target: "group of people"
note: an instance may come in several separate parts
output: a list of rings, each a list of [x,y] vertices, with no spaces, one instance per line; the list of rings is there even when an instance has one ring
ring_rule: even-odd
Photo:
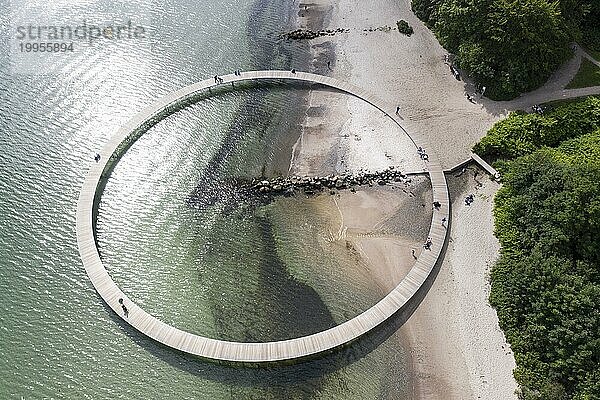
[[[487,87],[480,84],[477,84],[475,87],[475,93],[479,95],[479,96],[483,96],[487,88]],[[475,104],[476,102],[475,97],[467,93],[466,96],[467,100],[470,102]]]
[[[455,78],[456,79],[460,81],[461,80],[459,71],[458,70],[454,65],[450,65],[450,70],[453,75]]]
[[[538,114],[543,114],[544,112],[544,110],[540,105],[536,104],[532,106],[532,111]]]
[[[454,66],[451,56],[448,54],[444,54],[444,61],[450,68],[451,73],[456,79],[460,81],[461,79],[459,70]],[[485,94],[487,87],[480,84],[475,85],[475,92],[481,96]],[[474,97],[468,94],[466,96],[470,102],[475,103]]]
[[[421,159],[425,161],[428,161],[428,155],[422,147],[418,147],[417,151]]]
[[[216,75],[214,76],[214,80],[216,84],[222,84],[223,82],[223,80],[220,76]],[[235,70],[234,73],[235,76],[241,76],[241,70]],[[296,71],[295,69],[291,69],[291,73],[295,75]],[[329,61],[327,64],[328,69],[331,69],[331,65]]]
[[[431,237],[428,237],[426,241],[423,246],[425,250],[431,250],[431,248],[433,244]]]
[[[487,88],[487,87],[480,84],[477,84],[475,88],[476,89],[476,93],[480,94],[482,96],[484,95]]]
[[[444,54],[444,61],[450,68],[451,73],[456,79],[460,81],[461,79],[459,70],[456,68],[451,60],[451,56],[448,54]],[[475,88],[475,92],[481,96],[483,96],[487,88],[481,84],[477,84]],[[475,103],[475,98],[469,94],[466,94],[466,99],[472,103]]]
[[[469,194],[465,199],[465,205],[469,206],[473,203],[474,199],[474,194]]]
[[[119,305],[120,303],[125,317],[128,317],[128,312],[129,314],[128,308],[125,306],[123,298],[119,298],[118,303],[119,301]]]

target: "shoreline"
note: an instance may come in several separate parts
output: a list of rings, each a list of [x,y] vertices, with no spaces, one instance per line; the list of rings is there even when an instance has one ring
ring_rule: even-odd
[[[450,184],[453,222],[450,242],[439,273],[424,300],[405,324],[389,340],[398,340],[409,354],[412,399],[515,399],[516,383],[512,374],[515,364],[511,351],[499,327],[496,314],[487,301],[489,291],[488,272],[498,254],[499,247],[493,233],[492,200],[498,185],[484,178],[481,188],[468,172],[458,184],[454,178]],[[468,157],[471,147],[502,114],[493,114],[479,105],[469,103],[464,96],[464,83],[455,81],[443,62],[444,51],[433,36],[410,11],[410,1],[375,0],[372,4],[358,5],[352,0],[318,0],[309,4],[310,8],[331,10],[329,24],[321,29],[351,29],[350,33],[313,39],[309,41],[314,54],[311,72],[318,72],[326,64],[321,52],[324,47],[332,51],[328,59],[333,69],[326,74],[356,84],[399,106],[407,129],[425,132],[444,167],[451,166]],[[401,165],[403,171],[415,169],[414,153],[409,144],[388,134],[389,128],[380,123],[376,114],[351,99],[343,99],[330,92],[311,89],[304,125],[292,152],[289,172],[300,175],[357,172],[365,168],[373,170],[391,165]],[[399,234],[366,245],[357,239],[352,244],[368,265],[382,295],[387,294],[401,275],[392,259],[400,259],[426,239],[416,234],[410,241]],[[397,32],[361,32],[366,27],[391,25],[403,18],[416,30],[410,38]],[[348,216],[360,214],[360,207],[347,202],[338,206],[344,226],[360,223],[361,217],[354,221]],[[477,194],[475,206],[465,207],[461,196],[467,192]],[[300,17],[298,25],[304,29],[311,29]]]
[[[311,58],[310,48],[307,44],[289,43],[282,41],[273,41],[264,37],[273,35],[270,31],[264,32],[262,20],[279,19],[282,25],[289,24],[296,24],[298,12],[295,0],[286,1],[284,9],[280,11],[278,2],[271,0],[255,0],[251,9],[247,34],[249,41],[256,43],[259,50],[256,54],[252,54],[252,69],[258,70],[285,69],[289,70],[293,67],[300,70],[307,69]],[[293,112],[277,110],[270,110],[267,134],[271,139],[265,142],[264,153],[266,157],[262,160],[261,171],[255,175],[270,177],[283,176],[290,171],[290,163],[289,150],[298,139],[298,132],[304,118],[304,112]],[[301,110],[306,108],[309,90],[297,88],[294,95],[284,94],[287,110]],[[240,112],[242,118],[251,113]],[[250,102],[257,101],[253,98]]]

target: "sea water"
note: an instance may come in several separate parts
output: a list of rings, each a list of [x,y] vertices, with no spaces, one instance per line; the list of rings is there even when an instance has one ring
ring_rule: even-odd
[[[136,332],[105,306],[90,284],[79,258],[74,231],[76,202],[87,169],[95,153],[122,124],[158,97],[191,83],[235,70],[307,68],[310,59],[307,44],[282,42],[277,35],[289,29],[297,4],[284,0],[200,1],[176,0],[167,2],[89,1],[67,9],[60,19],[74,20],[139,7],[149,34],[146,42],[127,41],[90,46],[83,54],[47,65],[53,74],[19,71],[6,48],[0,71],[0,398],[202,398],[211,399],[248,398],[357,399],[402,398],[407,390],[406,356],[398,341],[386,333],[325,357],[296,365],[250,368],[215,364],[168,349]],[[307,87],[288,84],[257,84],[224,91],[179,111],[155,125],[128,150],[111,175],[100,203],[97,230],[102,259],[115,282],[143,308],[166,322],[191,332],[223,340],[258,341],[287,339],[327,329],[357,315],[381,297],[364,281],[344,272],[348,256],[330,243],[324,233],[330,216],[300,198],[281,199],[260,208],[226,201],[190,203],[192,193],[228,192],[221,183],[233,179],[286,173],[290,148],[299,131]],[[41,19],[48,10],[32,1],[27,7],[1,6],[2,31],[12,36],[14,12]]]

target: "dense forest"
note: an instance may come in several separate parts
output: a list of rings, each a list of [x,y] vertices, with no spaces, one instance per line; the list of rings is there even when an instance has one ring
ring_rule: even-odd
[[[552,108],[543,114],[518,112],[513,112],[506,118],[495,124],[474,148],[475,152],[483,157],[494,160],[501,159],[510,159],[532,153],[543,146],[556,147],[562,142],[593,131],[600,128],[600,97],[590,97],[585,100],[572,103],[566,106]]]
[[[497,310],[500,323],[512,347],[517,364],[515,376],[520,386],[521,399],[551,400],[568,399],[583,400],[600,399],[600,233],[600,98],[590,99],[560,106],[543,116],[528,114],[514,114],[496,124],[475,148],[481,155],[503,159],[498,164],[503,174],[503,185],[495,197],[495,233],[501,243],[501,255],[492,270],[490,302]]]
[[[487,87],[486,96],[495,99],[509,99],[542,85],[556,68],[572,54],[568,44],[574,40],[593,49],[600,50],[600,1],[595,0],[411,0],[414,13],[433,30],[442,45],[456,56],[455,63],[470,74],[477,82]]]

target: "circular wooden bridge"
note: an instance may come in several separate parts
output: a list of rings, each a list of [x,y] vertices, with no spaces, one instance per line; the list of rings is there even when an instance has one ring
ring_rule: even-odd
[[[218,83],[212,78],[191,85],[165,96],[140,112],[114,134],[99,153],[100,159],[93,163],[85,179],[78,201],[76,221],[76,234],[80,255],[89,278],[99,294],[109,306],[129,324],[143,334],[169,347],[207,359],[243,363],[265,363],[300,359],[332,350],[351,342],[377,327],[394,314],[402,310],[425,282],[437,263],[446,240],[447,230],[440,222],[444,217],[449,222],[449,195],[444,173],[437,162],[434,154],[429,155],[427,170],[432,185],[433,201],[442,204],[438,209],[434,209],[429,235],[432,241],[431,251],[423,251],[407,275],[395,288],[376,304],[359,315],[330,329],[306,336],[280,341],[254,343],[225,341],[196,335],[166,324],[145,311],[128,298],[113,281],[103,264],[95,241],[95,220],[99,201],[106,182],[114,166],[130,145],[152,125],[169,113],[213,88],[239,81],[266,81],[291,80],[318,84],[333,88],[366,101],[380,110],[411,138],[415,146],[427,149],[427,144],[422,137],[413,133],[409,134],[402,128],[395,106],[386,103],[356,86],[328,77],[311,73],[271,70],[267,71],[253,71],[221,76],[222,82]],[[127,308],[127,315],[124,314],[120,299]]]

